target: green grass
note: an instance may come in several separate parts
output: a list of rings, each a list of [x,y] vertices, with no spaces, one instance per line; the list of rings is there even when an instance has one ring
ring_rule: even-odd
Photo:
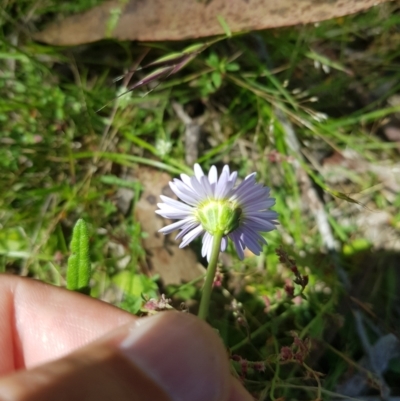
[[[390,101],[400,88],[399,28],[400,16],[396,3],[384,4],[364,13],[308,26],[285,28],[234,36],[212,44],[182,70],[164,80],[153,90],[144,86],[117,98],[125,89],[112,79],[124,74],[143,55],[143,46],[103,41],[80,49],[60,49],[34,43],[29,37],[30,29],[42,27],[48,21],[92,7],[98,1],[80,0],[71,4],[56,2],[10,2],[0,15],[0,271],[34,277],[64,287],[73,224],[81,217],[88,223],[92,267],[91,294],[139,314],[144,300],[165,294],[173,299],[173,305],[199,298],[199,280],[180,286],[163,286],[156,277],[148,277],[142,270],[146,253],[140,242],[147,236],[135,219],[135,206],[141,194],[141,183],[124,177],[124,172],[142,165],[175,175],[192,171],[185,161],[185,127],[172,108],[172,100],[184,106],[187,112],[202,119],[202,135],[198,147],[198,160],[205,169],[227,163],[242,177],[257,170],[259,181],[271,187],[280,219],[280,230],[266,235],[269,244],[262,255],[238,262],[231,247],[232,261],[221,268],[224,273],[224,290],[215,290],[212,321],[232,354],[265,364],[265,373],[253,369],[243,378],[245,385],[262,399],[315,399],[319,390],[329,399],[346,373],[355,367],[363,354],[350,310],[357,307],[345,291],[337,269],[344,269],[352,284],[352,291],[370,325],[367,330],[371,343],[378,339],[374,327],[385,333],[398,327],[396,262],[399,250],[375,248],[357,219],[363,212],[367,219],[383,209],[389,216],[381,234],[399,240],[400,193],[389,194],[379,175],[368,169],[342,168],[339,181],[330,179],[320,163],[333,152],[355,151],[368,165],[399,164],[398,144],[382,140],[381,127],[400,112],[400,106]],[[320,195],[333,235],[339,246],[339,261],[328,254],[298,177],[297,165],[302,167]],[[290,269],[279,261],[275,251],[281,244],[296,261],[300,272],[310,277],[303,299],[286,297],[284,286],[295,279]],[[279,361],[281,347],[293,344],[292,330],[303,339],[310,338],[314,347],[304,365]],[[153,44],[144,63],[186,48],[188,42]],[[134,189],[133,208],[125,215],[118,209],[115,196],[119,188]],[[285,121],[293,127],[302,153],[290,149]],[[388,384],[394,387],[398,363],[393,362],[387,374]],[[27,14],[32,16],[26,32],[19,29]],[[132,83],[154,70],[150,69],[134,74]],[[118,266],[125,255],[131,255],[123,270]],[[233,364],[241,376],[240,362]],[[123,248],[122,254],[114,251],[117,245]],[[324,374],[316,381],[315,370]],[[368,269],[368,281],[361,280]]]

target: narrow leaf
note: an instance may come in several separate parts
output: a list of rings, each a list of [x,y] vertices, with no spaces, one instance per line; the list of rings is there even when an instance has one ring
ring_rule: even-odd
[[[128,91],[131,91],[137,88],[147,84],[155,80],[162,78],[167,78],[173,72],[174,68],[173,66],[170,66],[166,67],[160,68],[151,73],[147,75],[141,80],[128,87]]]
[[[177,53],[172,53],[161,57],[150,63],[149,63],[142,67],[142,69],[154,66],[165,65],[178,64],[182,62],[182,60],[186,59],[188,55],[193,56],[191,59],[199,54],[207,48],[211,44],[207,43],[199,43],[190,46],[186,48],[181,52]]]
[[[231,36],[232,38],[232,33],[230,28],[228,24],[224,18],[220,15],[217,16],[218,22],[219,22],[221,26],[224,31],[225,35],[230,38]]]
[[[165,56],[159,58],[154,61],[147,64],[141,68],[141,69],[163,65],[168,65],[175,64],[187,55],[184,53],[172,53]]]
[[[89,283],[91,275],[91,269],[89,255],[89,240],[87,228],[85,221],[83,219],[79,219],[76,223],[73,232],[72,239],[70,245],[71,254],[68,260],[67,275],[67,289],[88,293],[89,293]]]

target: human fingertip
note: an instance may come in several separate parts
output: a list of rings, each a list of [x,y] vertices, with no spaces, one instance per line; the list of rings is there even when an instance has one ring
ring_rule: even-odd
[[[146,400],[169,401],[228,401],[231,388],[231,379],[226,351],[219,337],[211,327],[193,315],[175,312],[164,312],[120,327],[102,338],[60,359],[26,370],[21,370],[0,379],[0,400],[25,401],[70,401],[107,401],[111,399],[121,401],[142,401]]]
[[[238,380],[232,377],[231,383],[231,387],[229,396],[228,401],[254,401],[254,399],[246,390]]]
[[[175,401],[219,401],[228,399],[230,388],[230,380],[228,360],[222,342],[212,328],[194,316],[188,314],[173,312],[167,312],[143,319],[135,323],[127,336],[120,344],[120,349],[124,356],[148,375]]]

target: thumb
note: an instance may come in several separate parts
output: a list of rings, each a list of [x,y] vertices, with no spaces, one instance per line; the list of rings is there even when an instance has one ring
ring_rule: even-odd
[[[0,400],[29,401],[65,400],[84,401],[126,401],[145,401],[149,400],[164,401],[246,401],[252,399],[230,378],[227,357],[222,343],[212,328],[192,315],[172,312],[165,312],[154,316],[138,320],[111,333],[102,339],[63,358],[29,370],[21,371],[0,380]]]

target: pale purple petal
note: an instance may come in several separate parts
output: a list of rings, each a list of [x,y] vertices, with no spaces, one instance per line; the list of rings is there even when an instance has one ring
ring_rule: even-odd
[[[217,199],[229,198],[232,190],[236,182],[237,174],[238,173],[234,172],[230,175],[229,174],[229,167],[225,166],[218,181],[217,186],[215,191],[215,195]]]
[[[183,182],[189,187],[193,189],[191,182],[191,177],[189,177],[189,176],[185,174],[181,174],[180,176],[182,181]]]
[[[223,170],[222,168],[222,172],[226,172],[228,175],[229,177],[230,171],[229,165],[224,165]]]
[[[210,199],[214,198],[214,193],[213,189],[210,184],[208,180],[208,177],[204,176],[201,179],[201,184],[204,189],[206,193],[208,198]]]
[[[194,166],[194,172],[196,177],[199,182],[200,182],[202,176],[203,178],[204,174],[204,173],[202,169],[199,164],[196,163]]]
[[[263,231],[270,231],[276,228],[275,227],[275,226],[267,220],[255,217],[252,217],[248,219],[250,224],[254,222],[259,224],[260,226],[264,227]]]
[[[259,243],[252,241],[254,240],[250,237],[247,236],[243,238],[244,245],[254,254],[256,255],[260,255],[262,248]]]
[[[207,199],[207,193],[201,181],[200,183],[196,177],[191,177],[191,184],[194,190],[199,196],[203,201],[206,197]],[[207,179],[206,177],[202,177],[202,179]]]
[[[160,215],[165,218],[170,219],[185,219],[189,216],[187,215],[189,214],[178,211],[166,210],[156,210],[156,213]]]
[[[241,223],[241,227],[247,226],[248,227],[250,226],[253,231],[267,232],[272,230],[269,229],[270,226],[266,227],[267,226],[263,223],[264,224],[260,224],[256,222],[248,220],[244,220],[242,224]],[[269,225],[272,222],[268,222]]]
[[[257,230],[253,230],[252,226],[244,226],[239,228],[239,229],[242,233],[242,237],[243,239],[243,235],[247,237],[247,236],[251,238],[253,240],[258,243],[259,242],[266,245],[267,243],[265,239],[261,236]]]
[[[200,224],[199,226],[190,231],[184,236],[182,241],[180,245],[179,244],[179,248],[183,248],[203,233],[204,233],[204,230]]]
[[[262,249],[262,245],[260,245],[258,236],[254,233],[253,234],[250,230],[243,227],[243,230],[241,238],[245,246],[252,252],[256,255],[259,255]]]
[[[244,259],[244,247],[242,241],[240,237],[240,233],[237,232],[237,230],[233,232],[232,232],[229,234],[228,235],[231,239],[233,242],[237,253],[239,258],[242,260]]]
[[[248,192],[249,188],[250,188],[254,187],[255,183],[251,176],[250,178],[247,179],[241,182],[237,188],[236,188],[232,197],[238,198],[240,196],[246,195]]]
[[[207,250],[207,260],[210,261],[211,257],[212,250],[213,246],[214,237],[212,236],[211,236]]]
[[[216,183],[218,179],[218,177],[217,168],[213,165],[210,169],[208,176],[208,177],[209,182],[211,185]]]
[[[260,201],[259,199],[254,199],[254,201],[249,201],[246,205],[246,210],[251,211],[253,210],[258,211],[267,209],[275,205],[275,199],[273,198],[267,198],[269,199],[264,199]]]
[[[259,233],[271,231],[276,228],[278,216],[276,212],[269,210],[275,203],[275,199],[270,197],[270,189],[256,182],[256,173],[249,174],[236,188],[237,172],[231,172],[227,164],[223,169],[219,177],[216,167],[212,166],[206,176],[199,164],[194,164],[194,176],[190,177],[183,173],[180,180],[176,178],[170,185],[172,190],[183,202],[172,199],[162,195],[161,199],[163,203],[158,204],[159,209],[157,213],[167,218],[180,220],[163,228],[160,232],[167,234],[177,229],[181,230],[176,238],[182,240],[180,247],[186,246],[196,238],[204,234],[202,241],[202,255],[210,260],[214,238],[212,234],[205,231],[198,219],[197,210],[209,201],[215,201],[230,202],[232,206],[242,209],[238,228],[222,238],[220,251],[226,251],[228,244],[228,236],[233,242],[237,253],[240,259],[244,259],[244,251],[246,247],[255,254],[259,255],[266,241]]]
[[[163,202],[174,207],[178,208],[182,210],[188,211],[192,211],[195,209],[181,202],[168,197],[163,195],[160,195],[161,200],[163,200]],[[158,206],[160,205],[159,203]]]
[[[185,189],[178,187],[177,182],[170,182],[169,185],[173,192],[181,199],[185,202],[189,204],[194,206],[198,204],[199,202],[190,192]]]
[[[207,232],[206,232],[203,237],[202,255],[204,257],[207,255],[208,251],[209,248],[212,240],[212,235]]]
[[[163,213],[176,213],[188,215],[192,214],[192,212],[190,211],[179,209],[164,203],[163,203],[158,204],[158,205],[160,209]]]
[[[225,235],[222,239],[221,244],[221,249],[220,247],[221,252],[225,252],[226,248],[227,250],[228,241],[226,236]]]
[[[242,193],[238,194],[238,198],[237,198],[242,204],[246,205],[247,202],[253,200],[257,198],[266,197],[266,188],[260,187],[262,188],[257,188],[249,190],[245,193]]]
[[[190,231],[200,225],[198,221],[195,220],[188,223],[184,226],[175,238],[176,240],[181,238],[187,234]]]
[[[253,180],[255,182],[256,173],[254,172],[245,177],[244,181],[251,180]]]
[[[221,174],[215,189],[215,196],[217,199],[221,199],[225,197],[226,192],[229,192],[230,189],[227,190],[227,186],[229,183],[229,175],[228,173],[225,169]]]
[[[190,222],[190,220],[188,219],[183,219],[166,226],[160,229],[159,232],[163,233],[164,234],[169,234],[176,230],[181,228]]]
[[[187,194],[193,198],[197,200],[201,200],[201,195],[198,194],[191,185],[188,185],[184,183],[180,180],[178,179],[174,179],[173,182],[177,188]]]
[[[250,211],[250,212],[246,210],[246,218],[255,217],[260,218],[266,220],[272,220],[277,218],[278,216],[278,214],[276,212],[272,211],[268,211],[264,210],[260,211]]]

